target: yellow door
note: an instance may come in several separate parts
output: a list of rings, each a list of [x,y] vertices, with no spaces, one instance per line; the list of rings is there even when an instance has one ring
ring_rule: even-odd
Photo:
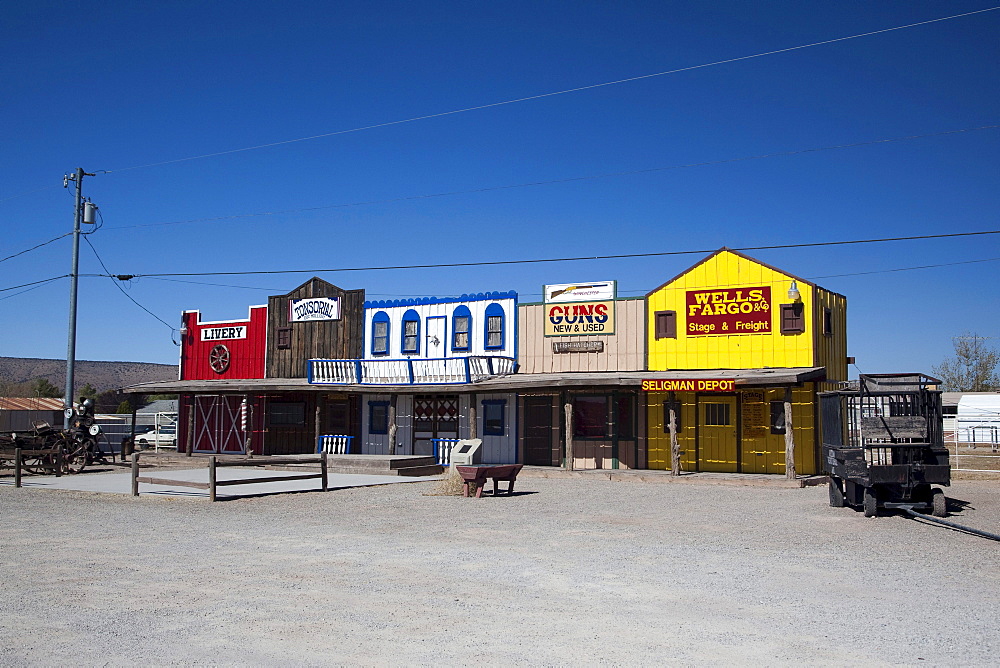
[[[737,472],[736,398],[731,396],[714,396],[712,397],[698,397],[698,414],[699,420],[698,431],[699,471]]]

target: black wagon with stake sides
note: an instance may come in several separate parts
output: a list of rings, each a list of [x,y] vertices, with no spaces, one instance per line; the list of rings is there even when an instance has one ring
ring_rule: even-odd
[[[862,508],[866,517],[875,517],[880,509],[929,510],[936,517],[946,516],[946,500],[942,490],[932,485],[950,485],[950,468],[948,451],[943,444],[941,392],[930,388],[941,382],[925,374],[860,374],[857,389],[821,393],[823,449],[826,471],[829,475],[830,505],[836,507],[848,505]]]

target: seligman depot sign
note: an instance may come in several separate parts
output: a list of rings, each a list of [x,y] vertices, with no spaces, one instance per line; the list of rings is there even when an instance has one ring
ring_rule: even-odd
[[[770,333],[771,329],[771,286],[762,286],[734,289],[712,290],[690,290],[686,292],[686,335],[691,336]]]
[[[735,392],[735,379],[669,379],[667,380],[642,380],[641,389],[648,392],[675,391],[688,392]]]
[[[339,298],[318,297],[313,298],[289,300],[289,315],[288,319],[290,323],[299,322],[340,320],[340,302]]]

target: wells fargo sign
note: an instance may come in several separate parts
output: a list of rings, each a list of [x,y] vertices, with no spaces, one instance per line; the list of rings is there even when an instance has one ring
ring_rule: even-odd
[[[735,379],[669,379],[667,380],[642,380],[641,389],[648,392],[675,391],[696,392],[735,392]]]
[[[544,336],[560,336],[606,334],[615,334],[615,301],[596,301],[583,303],[545,304]]]
[[[686,292],[686,332],[688,336],[770,333],[771,329],[771,290],[769,286],[733,289],[713,290],[690,290]]]

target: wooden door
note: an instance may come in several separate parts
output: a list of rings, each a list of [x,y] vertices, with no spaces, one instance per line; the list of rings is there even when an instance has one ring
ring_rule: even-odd
[[[431,359],[446,357],[447,344],[446,321],[446,316],[433,316],[426,319],[426,333],[425,346],[426,358]]]
[[[732,396],[713,396],[698,398],[698,431],[699,471],[738,472],[737,444],[737,421],[736,398]]]
[[[524,416],[524,463],[530,465],[553,466],[553,420],[552,397],[544,396],[528,396],[523,398]]]
[[[459,439],[458,430],[458,410],[459,402],[458,395],[416,395],[414,399],[413,416],[413,438],[411,454],[416,455],[435,455],[433,439]]]

